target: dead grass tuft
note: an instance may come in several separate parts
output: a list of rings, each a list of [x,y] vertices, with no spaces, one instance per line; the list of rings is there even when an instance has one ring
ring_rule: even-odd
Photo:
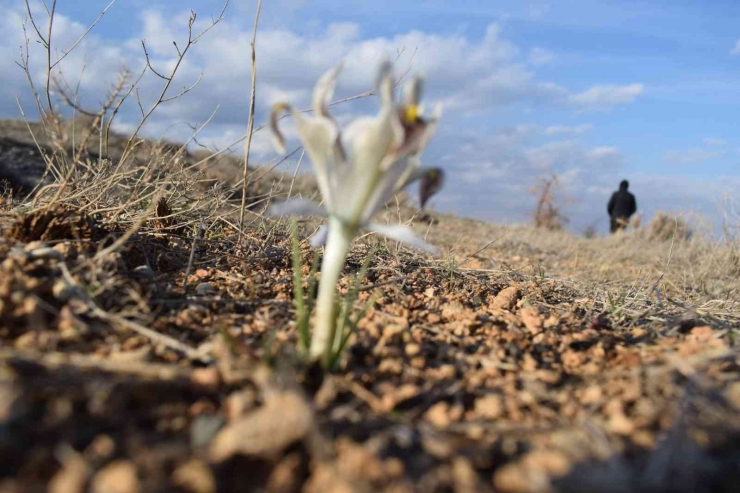
[[[686,219],[679,214],[662,211],[658,211],[647,227],[647,234],[649,239],[659,241],[682,241],[689,240],[693,233]]]

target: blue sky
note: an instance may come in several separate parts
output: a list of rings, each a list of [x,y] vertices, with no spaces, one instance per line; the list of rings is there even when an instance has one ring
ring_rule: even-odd
[[[284,97],[305,106],[314,80],[343,57],[347,64],[337,95],[351,95],[369,88],[379,59],[402,49],[398,73],[408,66],[427,77],[427,99],[445,103],[444,122],[423,160],[447,168],[448,185],[433,202],[437,209],[500,222],[527,222],[534,200],[527,192],[546,166],[559,174],[571,203],[565,208],[575,232],[596,221],[601,232],[606,228],[605,203],[621,178],[629,178],[641,209],[648,217],[660,209],[701,212],[716,220],[722,196],[740,191],[740,144],[738,118],[740,99],[740,1],[641,0],[455,1],[264,0],[258,40],[258,123],[264,120],[269,105]],[[235,0],[228,6],[228,17],[196,45],[175,85],[181,87],[204,73],[203,81],[194,91],[163,109],[146,128],[147,134],[186,138],[190,128],[181,122],[200,124],[221,104],[220,110],[200,140],[220,147],[245,133],[250,72],[248,47],[256,0]],[[164,68],[174,61],[172,41],[183,39],[188,8],[196,11],[203,22],[220,11],[222,3],[210,0],[118,0],[85,42],[61,64],[65,76],[75,84],[84,65],[81,87],[82,101],[93,106],[101,98],[122,63],[137,71],[142,65],[140,39],[147,39],[154,61]],[[23,1],[0,0],[0,24],[6,34],[0,44],[0,117],[17,117],[16,95],[28,108],[30,100],[21,71],[13,64],[22,38]],[[59,0],[56,34],[60,47],[68,46],[108,2],[104,0]],[[338,107],[343,121],[373,108],[374,100]],[[274,159],[264,135],[256,134],[255,155],[266,163]],[[119,129],[126,130],[136,123],[136,108],[130,105],[122,113]],[[142,82],[142,99],[153,98],[159,81],[149,75]],[[40,79],[44,70],[40,51],[32,47],[33,77]]]

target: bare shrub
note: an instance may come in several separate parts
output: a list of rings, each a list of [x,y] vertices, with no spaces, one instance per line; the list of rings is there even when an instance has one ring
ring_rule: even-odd
[[[597,237],[598,236],[596,230],[596,222],[595,222],[588,224],[585,228],[583,234],[584,238],[588,239],[592,239]]]
[[[647,228],[647,236],[649,239],[661,241],[682,240],[686,240],[690,239],[693,233],[686,220],[680,214],[662,211],[658,211]]]
[[[539,184],[529,190],[537,197],[537,203],[534,214],[534,223],[537,228],[543,228],[549,230],[562,230],[569,221],[568,217],[562,213],[562,206],[570,200],[566,197],[562,196],[562,189],[558,177],[552,171],[548,170],[545,175],[536,177]]]

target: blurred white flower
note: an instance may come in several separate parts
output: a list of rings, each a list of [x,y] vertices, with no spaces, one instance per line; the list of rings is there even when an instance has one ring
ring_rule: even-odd
[[[329,353],[335,341],[334,328],[336,324],[333,299],[336,285],[352,241],[362,228],[432,253],[437,251],[404,225],[383,225],[370,222],[374,215],[398,192],[413,182],[420,181],[420,203],[423,208],[430,197],[442,187],[444,175],[441,169],[422,168],[419,157],[435,130],[441,111],[438,106],[432,118],[422,118],[419,102],[422,85],[421,78],[415,78],[406,85],[404,101],[396,105],[393,100],[393,81],[390,62],[382,63],[376,87],[381,103],[378,116],[358,118],[342,132],[327,110],[341,66],[331,69],[318,80],[313,93],[312,103],[314,115],[310,117],[297,111],[287,103],[279,103],[273,108],[270,125],[274,143],[279,152],[285,153],[284,139],[278,128],[279,115],[286,110],[293,116],[298,134],[313,164],[317,181],[323,200],[323,206],[308,200],[290,200],[272,205],[268,211],[269,215],[308,215],[328,217],[328,222],[311,240],[313,246],[326,245],[317,304],[317,318],[310,350],[311,357],[318,358]]]

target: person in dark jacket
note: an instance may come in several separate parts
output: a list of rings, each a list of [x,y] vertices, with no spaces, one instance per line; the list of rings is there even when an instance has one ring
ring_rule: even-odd
[[[608,203],[607,210],[611,220],[610,231],[613,233],[621,229],[625,229],[629,222],[629,218],[637,211],[636,201],[634,195],[628,191],[629,184],[627,180],[623,180],[618,191],[614,192]]]

